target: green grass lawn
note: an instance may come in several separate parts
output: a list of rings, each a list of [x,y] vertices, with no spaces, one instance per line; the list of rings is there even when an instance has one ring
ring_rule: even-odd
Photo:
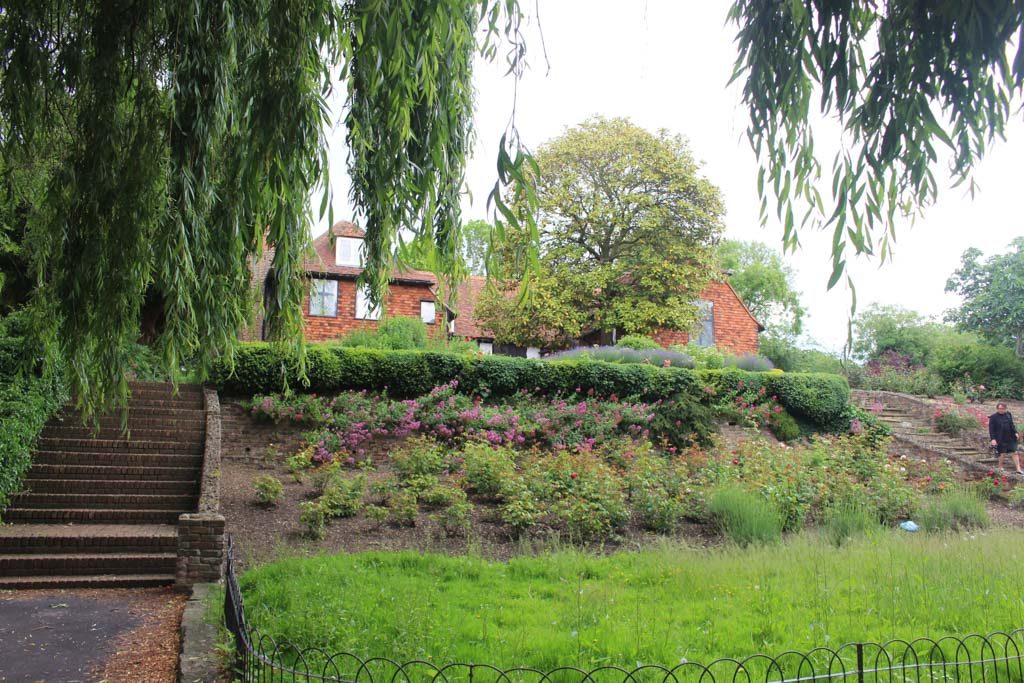
[[[1021,578],[1024,567],[1024,534],[1005,531],[956,536],[916,534],[889,531],[858,539],[837,549],[806,533],[777,546],[750,549],[696,550],[678,546],[599,557],[569,551],[502,562],[406,552],[327,556],[285,560],[246,572],[241,581],[250,623],[266,633],[302,644],[361,656],[535,667],[659,664],[674,666],[683,660],[707,662],[717,658],[836,646],[842,643],[1009,630],[1024,625]]]

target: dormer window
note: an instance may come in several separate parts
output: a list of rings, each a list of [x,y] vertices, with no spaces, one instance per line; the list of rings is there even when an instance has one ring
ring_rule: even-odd
[[[361,253],[362,239],[350,237],[338,237],[336,240],[336,265],[342,266],[361,267]]]

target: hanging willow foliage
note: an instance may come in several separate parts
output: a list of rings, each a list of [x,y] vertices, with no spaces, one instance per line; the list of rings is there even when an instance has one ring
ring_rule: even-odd
[[[500,40],[508,39],[510,62],[516,69],[522,58],[521,15],[516,0],[249,0],[236,2],[104,0],[15,0],[0,7],[0,184],[15,206],[0,211],[0,245],[24,255],[34,276],[29,300],[41,348],[66,365],[81,409],[90,414],[115,396],[126,397],[130,349],[139,337],[144,315],[155,311],[155,343],[169,369],[188,359],[204,369],[215,356],[229,352],[252,313],[249,264],[272,246],[275,297],[265,305],[270,335],[302,347],[303,262],[310,244],[310,193],[316,186],[329,187],[326,132],[332,120],[325,101],[339,73],[347,84],[353,198],[366,223],[367,277],[378,300],[384,293],[402,228],[430,243],[440,271],[458,272],[460,234],[459,197],[471,137],[473,57],[477,48],[493,60]],[[503,149],[507,177],[516,179],[511,155]]]
[[[848,244],[858,254],[876,254],[883,262],[891,252],[895,217],[931,205],[939,191],[934,169],[944,148],[952,158],[950,174],[956,184],[968,182],[973,193],[972,171],[994,139],[1003,137],[1005,124],[1018,108],[1024,82],[1024,0],[735,0],[729,15],[738,28],[739,55],[733,76],[744,80],[743,96],[751,117],[747,135],[762,164],[758,182],[763,220],[768,214],[771,194],[788,248],[797,246],[799,227],[816,224],[833,229],[831,289],[845,271]],[[831,198],[826,202],[818,188],[822,166],[815,152],[811,118],[814,109],[837,118],[843,128],[843,145],[831,166]]]

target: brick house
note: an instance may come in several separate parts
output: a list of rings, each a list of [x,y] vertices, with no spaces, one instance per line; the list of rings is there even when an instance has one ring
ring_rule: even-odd
[[[693,341],[702,346],[715,346],[724,351],[736,354],[748,353],[757,354],[759,350],[759,333],[765,329],[754,317],[733,288],[726,282],[712,282],[703,292],[698,303],[705,313],[700,332]],[[493,336],[474,316],[475,305],[486,284],[486,277],[472,276],[458,287],[458,314],[453,323],[455,336],[478,341],[484,352],[511,353],[524,356],[523,350],[503,346]],[[690,342],[690,334],[684,331],[658,330],[651,336],[664,347]],[[581,345],[599,344],[599,334],[589,334],[579,340]],[[529,357],[539,356],[540,349],[530,348],[524,353]]]
[[[365,232],[349,221],[339,221],[326,233],[313,240],[315,256],[305,261],[304,268],[310,280],[310,288],[303,301],[303,323],[307,340],[315,342],[338,338],[358,329],[376,329],[382,314],[380,308],[371,307],[365,290],[356,284],[362,269],[360,265],[361,243]],[[393,274],[383,312],[390,317],[402,316],[419,318],[434,329],[443,329],[446,317],[437,297],[437,279],[432,273],[404,270]],[[274,253],[268,251],[253,268],[254,285],[259,296],[268,297],[274,288],[267,272]],[[250,339],[265,339],[265,328],[259,315],[254,326],[243,335]],[[331,233],[337,238],[331,246]]]

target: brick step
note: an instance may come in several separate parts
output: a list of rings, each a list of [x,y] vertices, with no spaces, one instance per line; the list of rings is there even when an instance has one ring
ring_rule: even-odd
[[[141,441],[162,440],[196,442],[203,442],[205,438],[205,431],[200,423],[186,427],[171,427],[154,425],[150,426],[130,426],[126,434],[119,425],[115,427],[103,427],[98,431],[80,424],[74,425],[65,423],[51,424],[46,425],[41,434],[41,438],[50,438],[88,440],[118,440]]]
[[[156,553],[152,553],[48,554],[0,554],[0,576],[51,575],[87,575],[129,573],[136,575],[147,574],[166,574],[175,572],[177,555],[173,553]]]
[[[64,464],[42,464],[36,460],[27,474],[26,481],[30,482],[43,479],[65,478],[110,481],[136,479],[144,477],[149,481],[186,480],[197,480],[201,473],[201,468],[196,466],[180,467],[161,467],[141,465],[130,466],[112,465]]]
[[[203,455],[152,453],[141,453],[123,452],[119,453],[105,452],[97,452],[39,451],[33,457],[33,468],[35,464],[52,465],[103,465],[202,468]]]
[[[142,524],[138,525],[128,524],[113,525],[93,524],[18,524],[0,526],[0,554],[5,552],[22,554],[39,553],[62,553],[79,552],[91,554],[102,553],[142,553],[153,552],[174,553],[177,547],[177,527],[172,525]]]
[[[75,576],[63,575],[16,577],[0,577],[0,590],[51,589],[95,588],[126,588],[157,587],[171,585],[176,581],[173,573],[167,574],[127,574],[87,575]]]
[[[10,508],[3,514],[3,521],[13,523],[69,523],[92,524],[176,524],[181,511],[158,509],[143,510],[133,509],[52,509]]]
[[[118,493],[119,494],[129,492],[137,494],[169,494],[198,495],[199,483],[196,478],[173,480],[126,479],[105,480],[94,479],[35,479],[24,482],[27,492],[36,493],[83,494]]]
[[[19,493],[11,497],[11,510],[20,509],[55,509],[64,508],[113,510],[117,509],[134,510],[172,510],[183,512],[196,509],[197,495],[159,494],[107,494],[95,493],[79,494],[57,493]]]
[[[77,452],[81,451],[98,452],[148,452],[196,454],[202,454],[204,449],[204,441],[150,440],[103,439],[79,439],[44,437],[38,440],[37,450],[41,452],[51,451]]]
[[[128,412],[129,421],[136,418],[188,420],[205,420],[205,410],[200,407],[157,407],[146,405],[133,405]],[[81,423],[81,414],[72,407],[65,406],[57,415],[55,419],[66,421],[76,421]],[[120,424],[122,417],[121,411],[114,411],[97,416],[101,423],[105,421],[114,424]]]

